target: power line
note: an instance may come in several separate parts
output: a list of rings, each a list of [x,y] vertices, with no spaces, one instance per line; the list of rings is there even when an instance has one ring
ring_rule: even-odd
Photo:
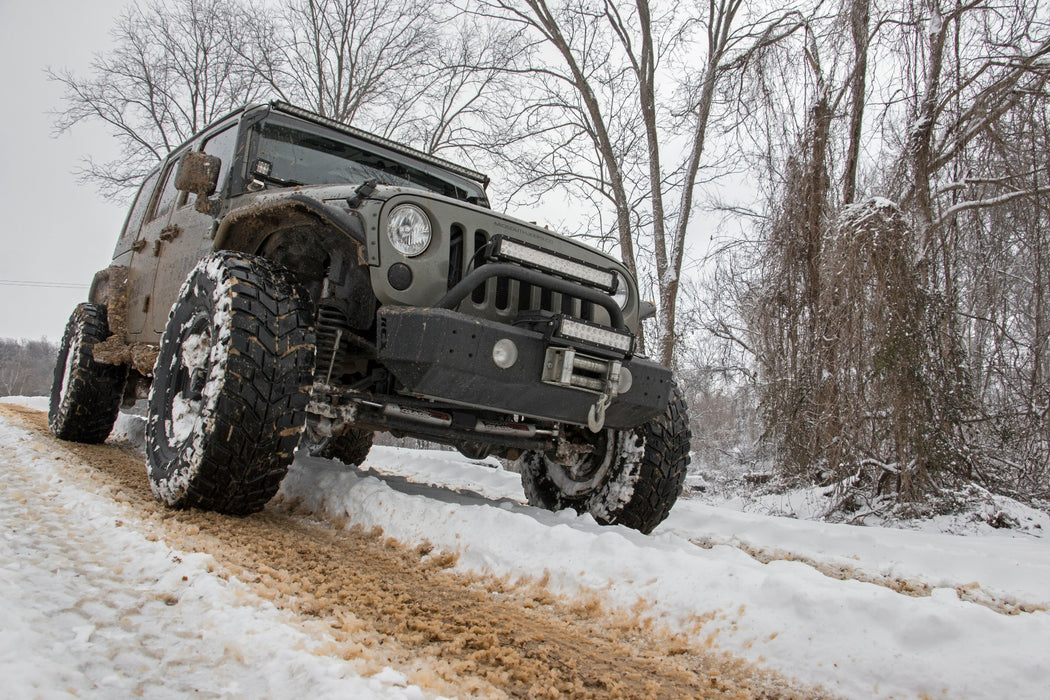
[[[88,284],[77,283],[59,282],[28,281],[10,280],[0,280],[0,285],[7,286],[15,286],[41,288],[79,289],[89,288]]]

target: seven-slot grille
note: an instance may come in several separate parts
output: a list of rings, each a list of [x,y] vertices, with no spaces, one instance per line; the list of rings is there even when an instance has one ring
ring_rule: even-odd
[[[609,325],[608,311],[590,302],[524,282],[502,278],[493,278],[476,288],[464,303],[472,305],[475,312],[484,315],[502,316],[512,319],[524,311],[546,311],[563,314],[587,321]],[[448,283],[449,290],[467,274],[486,262],[488,244],[494,236],[483,230],[468,231],[460,224],[453,224],[450,229],[450,253]]]

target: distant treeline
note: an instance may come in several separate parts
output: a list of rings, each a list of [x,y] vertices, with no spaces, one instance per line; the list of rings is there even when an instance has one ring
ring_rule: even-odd
[[[31,340],[0,339],[0,396],[12,396],[19,395],[36,396],[49,394],[58,350],[58,345],[45,339]]]

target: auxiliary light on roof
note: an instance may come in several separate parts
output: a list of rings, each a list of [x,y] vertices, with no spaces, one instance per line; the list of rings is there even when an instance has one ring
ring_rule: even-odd
[[[603,290],[610,293],[616,291],[617,281],[615,271],[601,268],[576,260],[551,253],[503,236],[497,236],[492,239],[493,247],[492,258],[517,262],[544,271],[550,272]]]

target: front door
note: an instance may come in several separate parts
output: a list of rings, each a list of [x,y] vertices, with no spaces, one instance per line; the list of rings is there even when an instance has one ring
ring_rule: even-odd
[[[151,317],[153,330],[158,334],[163,333],[166,326],[170,309],[189,273],[198,262],[212,251],[217,221],[213,216],[199,212],[195,206],[197,196],[180,191],[175,198],[169,218],[158,233],[158,243],[157,267],[152,295],[154,300]],[[234,153],[238,131],[236,122],[219,127],[215,132],[205,135],[202,148],[203,152],[218,157],[221,163],[217,184],[217,191],[220,198],[225,196],[226,179],[236,158]]]

